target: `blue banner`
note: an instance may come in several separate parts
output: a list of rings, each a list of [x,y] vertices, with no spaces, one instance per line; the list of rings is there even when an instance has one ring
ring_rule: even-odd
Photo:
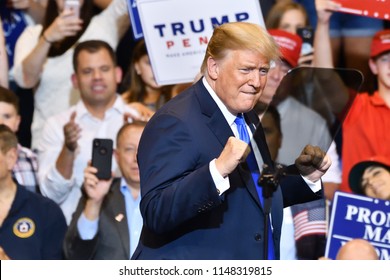
[[[381,260],[390,260],[390,201],[371,198],[364,196],[340,192],[336,192],[333,204],[325,256],[332,259],[336,259],[337,252],[343,244],[352,239],[359,238],[368,240],[375,248]]]
[[[137,0],[128,0],[128,7],[131,24],[133,31],[134,39],[139,39],[143,37],[143,32],[141,23],[137,6]]]

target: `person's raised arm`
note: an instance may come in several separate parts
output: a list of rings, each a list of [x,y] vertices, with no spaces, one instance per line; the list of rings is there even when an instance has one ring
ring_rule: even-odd
[[[87,197],[85,206],[83,212],[86,218],[91,221],[98,219],[100,214],[100,211],[104,198],[107,194],[110,188],[111,182],[112,184],[112,179],[108,180],[100,180],[95,176],[98,170],[89,164],[84,170],[84,182],[83,186]]]
[[[42,34],[39,39],[37,44],[28,56],[24,59],[22,63],[23,73],[23,87],[28,88],[34,87],[38,83],[51,46],[55,43],[62,41],[65,37],[75,36],[77,32],[81,30],[83,21],[81,19],[69,17],[71,15],[72,11],[63,11],[53,22]]]
[[[56,168],[61,175],[66,179],[71,179],[73,172],[73,166],[76,155],[76,150],[78,146],[77,142],[81,136],[81,129],[75,121],[76,116],[76,112],[72,112],[69,122],[65,125],[63,129],[64,133],[64,143],[61,151],[57,159],[56,164]]]
[[[316,0],[315,2],[317,14],[318,19],[314,37],[314,52],[313,67],[330,68],[334,68],[332,54],[330,34],[329,33],[329,21],[333,11],[337,10],[340,5],[334,1],[326,0]]]
[[[320,68],[327,68],[331,69],[334,68],[332,50],[329,29],[329,22],[333,11],[337,11],[341,5],[335,1],[325,0],[315,0],[318,19],[314,40],[314,55],[313,66]],[[328,101],[330,102],[333,113],[338,114],[343,111],[350,97],[347,87],[337,71],[323,71],[318,76],[321,87],[328,97]]]

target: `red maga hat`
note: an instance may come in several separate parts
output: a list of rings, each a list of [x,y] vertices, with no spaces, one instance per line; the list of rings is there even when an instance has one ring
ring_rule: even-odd
[[[302,39],[298,35],[290,33],[286,31],[278,29],[271,29],[267,31],[273,36],[273,37],[278,45],[279,45],[282,56],[282,59],[286,61],[293,68],[297,66],[301,51],[302,45]]]
[[[390,29],[385,29],[376,33],[373,38],[371,46],[371,50],[370,57],[372,58],[377,56],[385,52],[390,51]]]

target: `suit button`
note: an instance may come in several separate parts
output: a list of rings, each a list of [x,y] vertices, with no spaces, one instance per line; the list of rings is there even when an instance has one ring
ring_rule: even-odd
[[[260,233],[256,233],[254,236],[254,239],[257,241],[261,241],[262,237],[261,239],[261,234]]]

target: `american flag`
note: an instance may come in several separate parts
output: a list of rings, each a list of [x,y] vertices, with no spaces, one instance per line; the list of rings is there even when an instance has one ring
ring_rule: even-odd
[[[302,237],[307,235],[322,234],[326,234],[327,232],[326,209],[324,200],[318,200],[307,203],[292,206],[291,208],[292,210],[294,226],[294,234],[295,240],[299,240]]]

